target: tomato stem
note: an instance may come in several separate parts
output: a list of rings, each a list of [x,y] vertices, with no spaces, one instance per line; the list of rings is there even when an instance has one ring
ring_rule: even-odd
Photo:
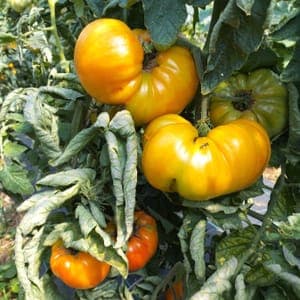
[[[55,7],[57,0],[48,0],[48,3],[50,10],[51,26],[52,32],[54,36],[56,45],[59,52],[59,55],[61,63],[66,73],[69,73],[69,67],[66,60],[63,49],[58,33],[56,24],[56,20]]]
[[[200,120],[197,121],[196,127],[200,136],[206,136],[211,129],[211,127],[210,120],[208,115],[209,101],[209,96],[203,96],[201,102],[201,111]]]

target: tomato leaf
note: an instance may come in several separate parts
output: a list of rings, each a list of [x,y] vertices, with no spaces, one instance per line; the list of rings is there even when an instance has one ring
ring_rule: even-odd
[[[70,199],[78,193],[80,188],[79,183],[65,190],[60,192],[59,191],[53,195],[49,198],[43,199],[45,198],[40,198],[35,204],[35,206],[33,206],[27,211],[19,225],[19,229],[22,231],[23,235],[29,234],[36,227],[44,225],[48,217],[52,210],[58,208],[66,201]]]
[[[287,147],[288,152],[287,155],[291,163],[295,164],[299,160],[300,150],[299,146],[300,144],[300,118],[299,97],[299,93],[297,89],[294,85],[290,84],[288,85],[289,97],[289,137]]]
[[[57,109],[45,103],[44,98],[40,96],[36,93],[35,97],[27,96],[27,100],[24,109],[24,114],[25,118],[34,128],[37,137],[40,142],[42,151],[50,158],[55,158],[61,155],[61,152],[59,144],[58,125],[58,118],[55,114]]]
[[[38,185],[42,185],[54,187],[60,187],[67,186],[78,183],[79,182],[89,181],[93,181],[95,179],[96,173],[93,169],[84,168],[78,169],[80,168],[76,169],[71,169],[66,171],[62,171],[57,173],[48,175],[37,182]]]
[[[287,222],[274,222],[275,224],[278,228],[282,237],[284,237],[290,239],[294,239],[299,240],[300,238],[300,213],[294,213],[287,218]]]
[[[287,272],[284,270],[282,268],[279,264],[269,264],[271,265],[266,265],[266,268],[270,271],[277,275],[280,279],[286,282],[292,286],[295,292],[295,293],[299,295],[300,291],[300,277],[299,277],[294,274]]]
[[[96,299],[103,300],[107,299],[108,300],[115,299],[119,299],[119,295],[118,291],[119,283],[117,280],[108,280],[106,281],[105,281],[95,288],[91,290],[76,290],[77,295],[79,296],[81,300],[87,300]]]
[[[184,1],[182,0],[166,0],[162,1],[158,0],[142,0],[143,4],[145,19],[145,27],[149,30],[150,34],[155,46],[158,50],[162,50],[166,49],[176,42],[177,35],[187,16]]]
[[[299,72],[296,71],[299,70],[300,66],[300,62],[299,58],[300,54],[300,43],[298,40],[295,45],[293,55],[291,59],[286,67],[281,74],[281,80],[285,82],[295,82],[300,81],[300,77]]]
[[[252,8],[255,2],[255,0],[237,0],[236,3],[239,8],[243,10],[246,14],[247,15],[251,15]]]
[[[123,246],[130,236],[133,229],[136,190],[137,178],[137,138],[133,121],[129,111],[124,110],[117,113],[111,121],[109,126],[109,130],[104,133],[108,144],[108,151],[111,164],[110,168],[113,181],[113,188],[116,199],[116,208],[117,238],[115,247],[118,248]]]
[[[256,287],[252,286],[247,287],[244,280],[244,275],[242,274],[240,274],[236,277],[235,282],[235,287],[236,293],[234,299],[235,300],[244,300],[253,299],[254,295],[256,291]]]
[[[291,266],[296,266],[300,271],[300,259],[296,257],[288,247],[284,246],[282,247],[283,253],[283,254],[286,260]]]
[[[5,189],[14,193],[22,195],[29,195],[33,193],[34,192],[34,188],[31,182],[29,181],[28,176],[28,171],[21,166],[17,164],[12,162],[6,162],[8,163],[3,162],[5,163],[0,167],[0,180],[2,184]]]
[[[45,299],[49,300],[54,299],[63,300],[63,298],[58,291],[52,279],[46,273],[41,278],[40,273],[40,268],[42,260],[41,258],[44,250],[42,246],[44,238],[43,234],[44,232],[44,228],[40,228],[39,230],[35,231],[33,235],[29,241],[25,235],[24,237],[19,226],[17,229],[15,241],[15,259],[16,265],[18,272],[18,278],[24,289],[26,289],[26,296],[30,299]],[[25,267],[29,264],[30,268]]]
[[[233,256],[238,258],[242,256],[245,251],[250,247],[257,232],[255,227],[250,226],[246,228],[235,232],[233,232],[221,240],[218,244],[216,248],[216,262],[217,266],[221,266]]]
[[[27,150],[27,147],[24,146],[17,143],[8,141],[8,142],[5,143],[3,148],[4,154],[7,157],[18,157]]]
[[[201,289],[190,298],[190,300],[198,300],[203,299],[212,300],[219,299],[224,292],[231,290],[231,284],[230,280],[234,275],[238,266],[238,262],[236,258],[232,257],[231,259],[226,262],[223,266],[218,268],[207,280],[203,285]]]
[[[207,66],[201,86],[203,94],[207,94],[220,82],[226,79],[243,66],[247,59],[250,53],[254,52],[258,47],[262,40],[264,30],[264,26],[267,16],[267,12],[270,1],[263,1],[255,0],[254,5],[251,4],[247,7],[252,7],[251,15],[246,15],[236,4],[236,0],[230,0],[214,26],[211,33],[209,41],[209,49],[207,61]]]
[[[206,227],[206,221],[204,220],[200,220],[193,229],[191,234],[190,241],[190,249],[191,257],[193,260],[195,265],[194,268],[194,272],[198,280],[203,280],[205,277],[205,273],[206,267],[204,257],[204,246]]]

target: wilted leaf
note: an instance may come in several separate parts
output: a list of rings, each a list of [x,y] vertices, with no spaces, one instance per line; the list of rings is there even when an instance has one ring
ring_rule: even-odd
[[[95,170],[86,168],[81,168],[83,169],[72,169],[48,175],[37,182],[37,184],[42,185],[56,187],[63,186],[67,186],[78,183],[79,182],[89,181],[93,181],[95,178],[96,174]]]
[[[233,256],[231,259],[225,262],[223,266],[218,268],[207,280],[203,285],[201,289],[190,298],[190,300],[217,300],[222,299],[221,297],[224,292],[230,290],[232,286],[230,281],[232,277],[235,273],[238,265],[238,260]]]
[[[190,250],[191,256],[194,261],[194,272],[198,280],[203,280],[205,276],[206,265],[205,264],[205,259],[204,254],[205,256],[205,250],[204,246],[205,244],[206,222],[205,220],[200,220],[193,229],[191,234],[190,243]]]

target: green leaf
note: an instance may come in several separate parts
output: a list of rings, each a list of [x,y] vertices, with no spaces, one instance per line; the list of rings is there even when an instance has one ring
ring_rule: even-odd
[[[27,211],[19,225],[19,229],[22,231],[23,235],[29,234],[36,227],[44,225],[48,217],[53,210],[58,208],[66,201],[70,199],[75,196],[79,191],[81,185],[77,184],[61,192],[58,192],[51,197],[46,199],[41,198],[36,204]]]
[[[243,10],[246,14],[247,15],[251,15],[252,8],[255,2],[255,0],[237,0],[236,2],[238,7]]]
[[[300,271],[300,259],[295,256],[290,249],[289,249],[285,246],[282,247],[283,253],[283,254],[286,260],[291,266],[296,266]]]
[[[190,249],[191,257],[194,261],[194,272],[198,280],[203,280],[205,276],[205,272],[206,268],[205,264],[204,251],[205,251],[204,247],[206,227],[206,221],[204,220],[200,220],[193,229],[191,234],[190,243]]]
[[[18,157],[27,150],[27,147],[24,146],[14,142],[9,141],[5,143],[3,148],[4,154],[7,157],[12,157],[10,158],[17,157]]]
[[[18,212],[24,212],[31,208],[35,206],[38,202],[43,201],[49,198],[50,198],[56,194],[56,192],[55,190],[51,190],[49,191],[45,191],[38,193],[33,194],[30,198],[27,199],[23,202],[20,205],[17,209]]]
[[[249,227],[232,233],[227,236],[221,240],[218,244],[216,248],[216,262],[217,266],[221,266],[233,256],[238,258],[242,256],[250,247],[257,232],[254,227]]]
[[[37,137],[41,144],[42,151],[50,158],[55,158],[60,156],[61,152],[59,144],[58,125],[58,118],[55,114],[57,109],[52,107],[45,102],[45,98],[36,94],[35,97],[29,96],[26,97],[27,100],[24,109],[24,114],[25,118],[34,128]]]
[[[49,165],[56,167],[67,162],[75,156],[82,150],[86,147],[89,142],[96,136],[98,132],[97,128],[93,126],[94,127],[87,128],[82,130],[76,135],[70,141],[64,151],[61,155],[49,161]]]
[[[292,163],[295,164],[298,160],[299,162],[300,150],[300,117],[299,98],[299,94],[297,89],[294,85],[290,84],[288,85],[289,97],[289,137],[287,147],[288,153],[289,151],[288,156]]]
[[[142,0],[144,9],[145,26],[149,30],[150,34],[155,46],[159,50],[166,49],[175,43],[176,39],[181,27],[185,21],[187,15],[185,5],[183,0],[166,0],[162,1],[158,0]]]
[[[254,286],[249,286],[247,287],[244,280],[244,276],[243,274],[239,274],[236,278],[235,283],[235,287],[236,293],[234,299],[235,300],[249,300],[254,299],[254,296],[257,288]]]
[[[79,17],[79,18],[83,16],[84,14],[84,8],[85,10],[84,1],[82,0],[73,0],[75,12],[77,17]]]
[[[231,259],[225,262],[223,266],[218,268],[207,280],[203,285],[201,289],[190,298],[190,300],[200,300],[204,299],[209,300],[217,300],[221,299],[223,293],[231,289],[231,284],[230,280],[234,275],[236,271],[238,266],[238,262],[236,258],[232,257]]]
[[[253,52],[249,55],[247,60],[243,67],[242,67],[241,71],[246,72],[250,72],[256,69],[261,68],[269,68],[276,65],[278,61],[278,58],[275,52],[269,48],[260,47],[257,51]]]
[[[294,239],[299,240],[300,238],[300,213],[295,213],[293,214],[287,218],[289,220],[286,222],[274,222],[274,224],[278,226],[278,229],[283,238]]]
[[[297,276],[282,269],[282,267],[278,264],[269,264],[271,265],[266,265],[266,268],[270,271],[277,275],[280,279],[286,282],[292,286],[297,294],[299,295],[300,291],[300,277]]]
[[[138,146],[134,123],[129,111],[124,110],[117,113],[111,121],[109,125],[109,130],[105,132],[105,136],[108,146],[108,151],[111,165],[110,166],[111,174],[113,181],[113,191],[116,198],[116,210],[117,238],[115,247],[118,248],[123,246],[130,236],[133,230],[134,214],[136,199],[137,169],[137,154]]]
[[[206,8],[204,7],[206,6],[214,0],[186,0],[187,4],[194,6],[198,6],[202,8]]]
[[[0,180],[2,184],[5,189],[16,194],[25,195],[29,195],[33,193],[34,189],[31,183],[28,178],[28,171],[19,165],[12,162],[8,164],[4,164],[0,170]]]
[[[248,7],[252,6],[251,15],[246,15],[241,9],[236,6],[236,0],[229,0],[225,8],[212,30],[209,41],[209,49],[207,63],[207,68],[204,74],[202,83],[201,84],[202,93],[207,94],[220,82],[226,79],[232,75],[234,71],[239,70],[245,63],[248,57],[252,52],[256,51],[262,41],[264,30],[264,26],[267,16],[267,12],[270,1],[265,1],[255,0],[254,4],[249,5]]]
[[[93,169],[86,168],[83,168],[79,169],[72,169],[65,171],[60,172],[53,174],[48,175],[37,182],[38,185],[43,185],[55,187],[60,187],[67,186],[78,183],[79,182],[89,181],[93,181],[95,179],[96,173]]]
[[[15,41],[17,37],[11,33],[7,32],[0,32],[0,44],[9,44],[7,43],[13,42]]]
[[[291,59],[286,67],[281,74],[281,80],[285,82],[295,82],[300,81],[300,76],[298,71],[300,68],[300,58],[299,60],[300,54],[300,41],[298,40],[295,45],[293,55]]]
[[[58,96],[62,98],[67,100],[71,100],[75,101],[76,99],[84,96],[84,95],[75,90],[67,88],[64,88],[56,86],[44,86],[39,88],[40,92],[46,93],[50,94],[54,96]]]
[[[271,34],[271,38],[278,41],[286,39],[292,40],[296,40],[300,38],[300,29],[299,25],[300,21],[300,13],[297,14],[290,19],[282,26],[280,26],[280,28]]]

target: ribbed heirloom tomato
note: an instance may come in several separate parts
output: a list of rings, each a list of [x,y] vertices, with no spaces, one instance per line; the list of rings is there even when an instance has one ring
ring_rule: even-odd
[[[110,267],[111,266],[106,263],[98,260],[89,254],[84,252],[77,252],[74,255],[70,249],[65,248],[61,240],[59,240],[53,245],[51,249],[50,264],[51,271],[67,285],[73,288],[78,289],[87,289],[95,287],[103,281],[109,273]]]
[[[176,282],[166,290],[165,296],[165,300],[184,300],[184,289],[182,280],[180,280]]]
[[[142,156],[142,166],[144,174],[151,185],[160,190],[167,192],[177,192],[186,199],[199,201],[206,200],[243,189],[254,183],[261,175],[268,162],[271,150],[269,138],[265,130],[256,121],[241,119],[232,122],[225,125],[216,127],[209,132],[206,137],[199,137],[197,129],[189,122],[178,115],[170,114],[159,117],[151,122],[146,129],[144,135],[144,144]]]
[[[214,90],[211,98],[210,113],[210,117],[212,122],[215,126],[227,123],[236,119],[241,118],[251,119],[260,123],[267,131],[270,137],[277,135],[287,126],[288,116],[288,107],[287,90],[283,83],[280,82],[278,75],[268,69],[259,69],[248,74],[244,74],[240,73],[219,84]]]
[[[143,43],[150,40],[149,34],[142,30],[131,30],[124,22],[115,19],[103,18],[89,23],[81,32],[75,45],[74,60],[75,66],[80,82],[87,92],[99,102],[114,105],[124,105],[131,112],[136,125],[142,125],[161,115],[168,113],[180,113],[194,96],[199,83],[193,58],[188,49],[180,46],[173,46],[164,51],[144,55]]]
[[[126,256],[128,260],[128,268],[130,272],[133,272],[143,268],[150,260],[156,252],[158,244],[158,235],[156,222],[154,218],[143,211],[136,211],[134,214],[134,226],[132,234],[129,239],[127,245]],[[110,222],[107,227],[106,230],[110,235],[114,237],[116,233],[115,223]]]

